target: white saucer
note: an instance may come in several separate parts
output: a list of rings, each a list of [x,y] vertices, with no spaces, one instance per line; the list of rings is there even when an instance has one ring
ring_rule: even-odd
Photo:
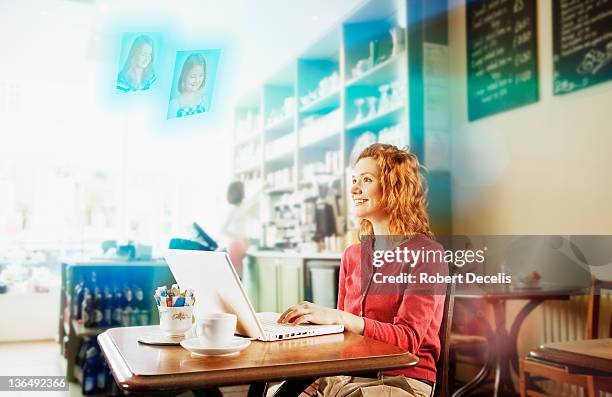
[[[186,339],[180,342],[180,345],[194,354],[209,356],[216,356],[227,355],[237,353],[246,348],[251,344],[251,340],[239,339],[234,339],[226,346],[212,346],[203,341],[199,338],[189,338],[191,339]]]

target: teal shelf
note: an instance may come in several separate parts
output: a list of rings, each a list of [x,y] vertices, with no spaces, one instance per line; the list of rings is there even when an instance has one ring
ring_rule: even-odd
[[[400,61],[406,59],[406,52],[403,51],[390,58],[376,65],[361,75],[346,82],[345,85],[348,88],[359,86],[376,86],[388,83],[400,77],[396,70]]]
[[[319,98],[305,106],[300,109],[300,113],[304,114],[315,113],[319,113],[323,111],[338,108],[340,105],[340,92],[341,91],[337,90],[323,97]]]
[[[377,130],[381,128],[402,122],[402,115],[404,115],[407,107],[403,104],[399,104],[385,111],[352,123],[346,126],[346,130],[361,130],[368,129]]]
[[[268,133],[290,132],[293,128],[293,123],[294,119],[293,115],[289,115],[271,124],[265,125],[264,130]]]

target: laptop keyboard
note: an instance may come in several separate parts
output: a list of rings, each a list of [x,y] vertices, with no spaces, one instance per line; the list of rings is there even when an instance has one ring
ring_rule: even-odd
[[[273,320],[261,320],[262,325],[266,331],[270,332],[287,333],[304,331],[309,329],[309,326],[296,325],[298,326],[292,325],[285,325],[279,324]]]
[[[279,315],[275,313],[258,313],[259,320],[268,336],[273,336],[273,339],[277,340],[315,335],[315,327],[306,325],[285,325],[277,323]]]

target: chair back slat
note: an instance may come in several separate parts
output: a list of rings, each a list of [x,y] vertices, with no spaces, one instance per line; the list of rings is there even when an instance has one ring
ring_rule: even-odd
[[[437,371],[436,378],[437,378],[434,396],[440,396],[440,397],[449,395],[449,364],[450,338],[453,314],[454,306],[455,283],[449,283],[446,288],[446,292],[443,315],[442,321],[440,326],[439,335],[441,347],[440,354],[436,366]]]

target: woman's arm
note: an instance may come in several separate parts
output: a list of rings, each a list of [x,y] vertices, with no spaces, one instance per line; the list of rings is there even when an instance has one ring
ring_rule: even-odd
[[[420,347],[424,337],[428,332],[435,318],[441,317],[444,299],[444,295],[405,295],[397,314],[394,318],[392,323],[388,323],[367,318],[364,318],[364,324],[363,335],[378,340],[397,346],[413,354],[417,353]]]
[[[418,352],[424,338],[435,327],[436,334],[442,319],[446,287],[441,284],[424,285],[419,283],[406,287],[413,289],[404,292],[400,305],[391,322],[378,321],[367,316],[364,320],[364,335],[400,347],[413,354]],[[444,262],[431,261],[425,262],[420,261],[414,268],[412,272],[418,280],[420,272],[430,275],[448,275],[448,265]],[[428,249],[437,249],[428,245]],[[377,299],[373,295],[371,299]]]
[[[291,306],[282,313],[278,321],[280,323],[291,323],[295,325],[306,323],[323,324],[342,324],[346,330],[363,335],[364,323],[363,318],[344,311],[344,302],[346,294],[346,284],[345,282],[346,272],[345,268],[348,264],[346,256],[348,251],[346,249],[342,255],[339,278],[338,299],[337,309],[333,309],[318,305],[305,301],[298,305]]]

